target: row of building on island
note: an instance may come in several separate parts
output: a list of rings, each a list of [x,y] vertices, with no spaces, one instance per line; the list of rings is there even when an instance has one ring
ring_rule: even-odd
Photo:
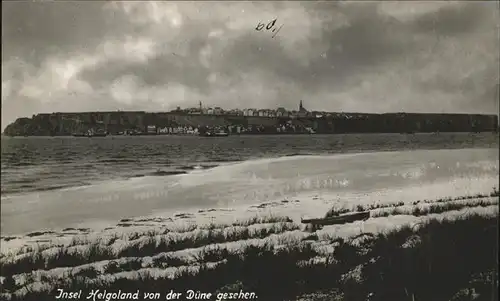
[[[226,110],[218,106],[214,107],[204,107],[200,100],[198,108],[189,108],[183,109],[178,107],[172,112],[176,112],[183,113],[191,115],[219,115],[263,117],[315,117],[320,118],[327,115],[332,113],[316,111],[309,111],[304,108],[302,99],[300,101],[298,110],[289,110],[283,107],[279,107],[276,109],[258,109],[254,108],[238,109],[234,109]]]

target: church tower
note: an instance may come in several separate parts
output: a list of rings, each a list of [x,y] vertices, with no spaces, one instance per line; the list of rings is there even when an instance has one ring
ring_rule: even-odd
[[[303,102],[304,101],[300,100],[299,107],[299,111],[305,111],[304,107],[303,106]]]

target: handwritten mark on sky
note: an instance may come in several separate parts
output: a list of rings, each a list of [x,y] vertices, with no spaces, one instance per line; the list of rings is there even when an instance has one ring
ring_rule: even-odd
[[[276,23],[277,19],[275,19],[271,21],[266,25],[263,23],[259,22],[254,30],[261,31],[265,29],[266,31],[270,31],[273,33],[272,38],[274,38],[279,32],[283,26],[284,24],[278,27],[276,27]]]

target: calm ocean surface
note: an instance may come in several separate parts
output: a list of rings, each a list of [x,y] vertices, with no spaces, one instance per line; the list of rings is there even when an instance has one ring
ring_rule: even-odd
[[[145,216],[172,216],[178,213],[197,212],[201,209],[230,209],[232,213],[251,214],[253,207],[263,203],[283,204],[268,210],[297,218],[303,215],[319,216],[333,204],[344,203],[408,201],[489,193],[498,185],[498,137],[493,134],[428,134],[406,135],[396,134],[368,135],[290,136],[238,136],[214,138],[162,136],[87,138],[2,138],[2,184],[0,228],[2,235],[26,233],[43,229],[62,229],[69,227],[99,229],[115,225],[120,219]],[[281,200],[300,201],[287,207]]]
[[[90,185],[106,180],[121,179],[149,176],[164,176],[185,173],[195,169],[205,169],[235,161],[295,155],[319,155],[337,153],[346,153],[432,149],[489,148],[498,148],[499,142],[498,135],[490,133],[473,134],[465,133],[441,133],[408,135],[396,134],[376,134],[265,136],[235,136],[216,138],[210,138],[179,136],[151,136],[88,138],[62,137],[18,137],[14,138],[2,137],[1,144],[1,191],[2,197],[7,195]]]

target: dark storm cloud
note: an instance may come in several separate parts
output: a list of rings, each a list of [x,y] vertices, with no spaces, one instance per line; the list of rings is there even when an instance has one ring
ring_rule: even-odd
[[[310,84],[314,86],[315,81],[319,85],[323,85],[333,81],[337,84],[342,84],[343,80],[348,79],[350,75],[357,72],[361,69],[373,67],[398,59],[414,49],[411,32],[406,31],[405,25],[395,19],[379,17],[375,5],[370,5],[358,12],[345,10],[343,13],[349,18],[349,25],[333,31],[328,28],[332,27],[325,21],[321,37],[327,44],[326,59],[322,59],[320,55],[312,63],[310,68],[316,75]]]
[[[207,78],[212,70],[235,81],[242,81],[241,74],[258,70],[265,72],[260,76],[265,80],[278,79],[294,82],[307,90],[314,90],[319,86],[334,80],[338,85],[358,68],[381,64],[386,60],[394,60],[395,56],[404,55],[405,51],[413,47],[411,33],[397,37],[393,35],[391,28],[402,25],[396,20],[377,17],[376,5],[370,5],[360,10],[343,10],[337,6],[328,7],[331,12],[345,13],[352,20],[349,25],[336,30],[331,30],[339,20],[331,19],[323,21],[316,40],[310,39],[312,50],[308,55],[309,64],[301,64],[300,61],[291,56],[279,40],[270,40],[269,36],[251,30],[233,39],[214,59],[216,63],[209,68],[202,66],[191,58],[197,56],[196,52],[208,43],[207,39],[210,29],[220,24],[219,20],[215,20],[210,27],[200,23],[194,32],[185,43],[189,44],[189,54],[180,56],[174,53],[161,53],[147,62],[117,64],[113,62],[81,73],[84,79],[102,84],[106,84],[119,77],[128,74],[134,74],[143,80],[146,85],[163,85],[174,80],[195,89],[202,87],[205,92],[209,84]]]
[[[114,14],[110,11],[105,9],[107,3],[96,1],[85,2],[81,1],[52,3],[27,1],[11,1],[2,3],[2,40],[6,42],[2,44],[2,60],[7,60],[15,56],[38,65],[49,55],[79,51],[91,49],[100,43],[104,37],[122,31],[125,19],[120,19],[120,14]]]
[[[197,56],[197,53],[204,43],[202,38],[194,38],[187,41],[189,48],[188,53],[183,55],[170,51],[166,51],[160,52],[150,57],[148,61],[142,61],[110,60],[102,64],[84,69],[80,74],[80,78],[88,82],[95,88],[103,88],[110,84],[115,80],[127,75],[133,75],[140,79],[141,83],[147,86],[163,86],[169,83],[176,82],[188,86],[193,89],[199,89],[204,90],[208,89],[206,77],[211,73],[207,68],[200,68],[199,62],[192,58]]]
[[[423,15],[414,22],[414,27],[417,31],[421,31],[433,34],[444,35],[449,35],[464,34],[476,30],[484,18],[488,18],[492,13],[495,14],[495,8],[490,4],[485,2],[469,3],[463,2],[456,5],[443,7],[435,12]]]
[[[296,107],[299,99],[304,99],[307,107],[314,109],[380,112],[391,111],[486,112],[497,110],[499,101],[494,97],[495,85],[498,81],[498,11],[494,3],[414,2],[255,2],[192,2],[80,2],[59,3],[9,2],[2,4],[2,128],[14,118],[42,111],[106,110],[113,109],[164,110],[178,106],[191,106],[201,100],[208,105],[221,105],[225,107]],[[275,18],[278,26],[284,25],[275,38],[268,32],[254,31],[257,22],[267,22]]]

